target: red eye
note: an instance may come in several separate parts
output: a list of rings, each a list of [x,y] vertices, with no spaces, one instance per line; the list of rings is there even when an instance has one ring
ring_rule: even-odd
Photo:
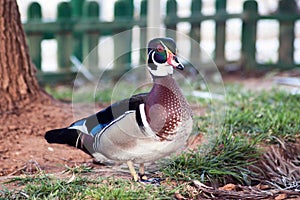
[[[156,49],[157,49],[158,52],[160,52],[164,51],[164,49],[162,45],[158,45]]]

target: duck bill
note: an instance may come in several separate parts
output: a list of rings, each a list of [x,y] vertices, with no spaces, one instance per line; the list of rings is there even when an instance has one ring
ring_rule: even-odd
[[[167,53],[168,53],[167,63],[173,67],[177,69],[182,70],[184,69],[184,66],[183,65],[178,59],[172,52],[168,51]]]

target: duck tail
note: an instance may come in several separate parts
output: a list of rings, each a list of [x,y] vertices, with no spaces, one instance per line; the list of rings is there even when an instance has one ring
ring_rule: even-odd
[[[82,150],[83,151],[88,154],[91,155],[95,152],[94,151],[92,147],[93,140],[92,136],[85,134],[84,134],[79,131],[75,129],[62,128],[60,129],[56,129],[50,130],[46,132],[45,136],[44,136],[48,143],[67,144],[67,145],[75,147]]]

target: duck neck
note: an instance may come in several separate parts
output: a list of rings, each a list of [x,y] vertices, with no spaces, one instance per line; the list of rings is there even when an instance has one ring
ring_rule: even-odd
[[[153,85],[152,89],[149,94],[150,98],[150,100],[152,100],[156,99],[157,101],[154,102],[159,103],[163,103],[162,100],[170,98],[176,96],[182,96],[181,91],[178,85],[172,76],[173,75],[166,75],[168,76],[154,77],[153,80]]]
[[[154,76],[153,79],[154,86],[159,85],[163,85],[172,83],[177,85],[172,75],[170,73],[169,75],[163,76]]]

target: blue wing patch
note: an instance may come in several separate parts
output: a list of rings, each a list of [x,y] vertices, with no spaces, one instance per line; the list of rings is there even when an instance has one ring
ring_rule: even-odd
[[[90,134],[94,136],[98,133],[105,127],[108,125],[106,124],[99,124],[93,128],[90,133]]]
[[[83,120],[78,121],[74,123],[69,127],[78,126],[82,126],[85,122],[87,120],[83,119],[85,120]]]
[[[97,121],[95,120],[91,120],[91,117],[88,121],[85,119],[83,119],[79,121],[73,123],[68,129],[75,129],[81,131],[83,133],[88,134],[94,136],[98,133],[101,132],[102,129],[108,125],[108,123],[101,123],[103,124],[98,123],[96,124]],[[89,125],[89,128],[86,124],[90,122],[94,123],[94,126]]]
[[[121,101],[117,102],[93,115],[87,117],[78,121],[73,123],[69,128],[70,129],[75,129],[85,134],[88,134],[92,136],[96,136],[99,132],[100,133],[120,119],[120,117],[124,117],[125,114],[129,111],[135,111],[141,103],[143,103],[147,97],[147,93],[132,96],[130,99],[125,99]]]
[[[88,131],[87,127],[85,123],[86,123],[86,120],[84,119],[79,121],[78,121],[73,124],[69,127],[67,128],[70,129],[75,129],[81,131],[82,133],[89,134]]]

